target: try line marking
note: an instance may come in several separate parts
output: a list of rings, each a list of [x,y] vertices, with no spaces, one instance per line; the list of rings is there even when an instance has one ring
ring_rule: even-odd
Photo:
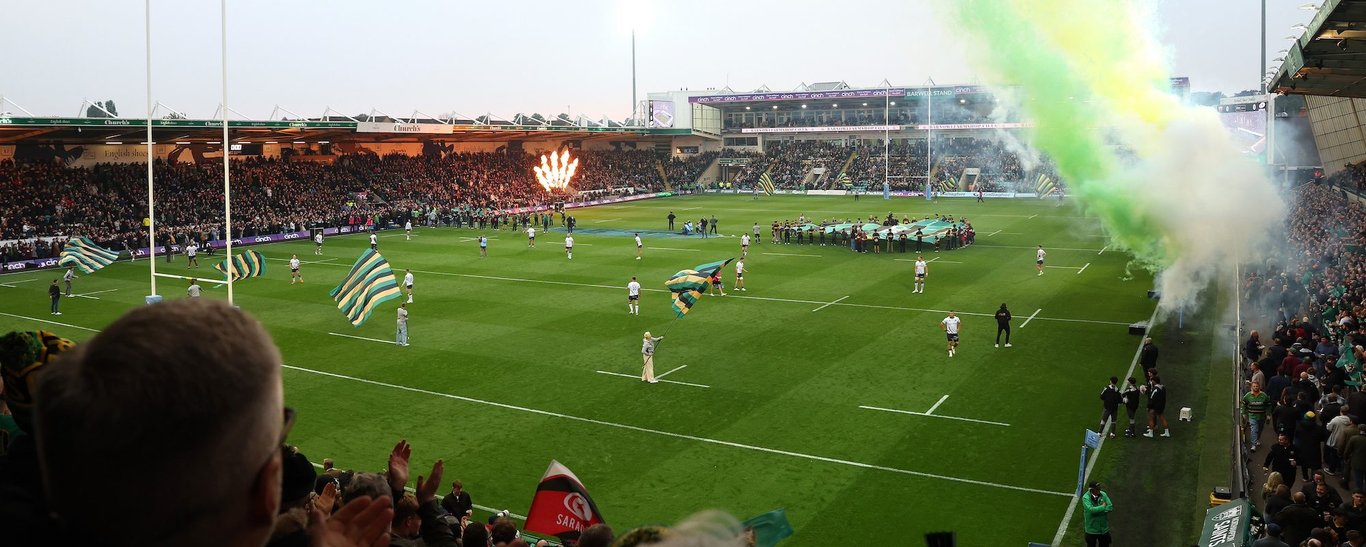
[[[1071,501],[1059,526],[1051,545],[1060,545],[1081,495],[1071,495]],[[1087,482],[1096,463],[1100,452],[1106,440],[1106,431],[1100,431],[1100,439],[1085,468],[1078,486]],[[1138,362],[1143,343],[1140,339],[1132,361],[1124,377],[1131,376]],[[1156,305],[1148,322],[1150,326],[1155,319],[1158,310]]]
[[[387,344],[392,345],[397,345],[397,342],[393,341],[385,340],[363,337],[332,332],[328,332],[329,335],[364,340]]]
[[[830,306],[838,303],[850,297],[847,295],[831,302],[825,304],[817,308],[812,310],[812,312],[820,311],[820,310]]]
[[[655,378],[662,383],[668,383],[684,385],[702,388],[709,388],[710,386],[706,385],[670,380],[665,380],[658,377]],[[641,381],[639,376],[635,375],[614,372],[598,370],[596,372],[601,374],[621,377],[630,378]]]
[[[929,473],[855,461],[741,443],[600,420],[510,404],[478,399],[395,384],[315,370],[286,364],[283,368],[301,372],[449,399],[475,404],[612,428],[745,450],[858,468],[883,471],[896,474],[948,481],[1052,496],[1073,497],[1072,492],[1060,492]]]
[[[1042,309],[1036,309],[1036,311],[1028,317],[1020,327],[1022,329],[1026,327],[1029,322],[1033,320]]]

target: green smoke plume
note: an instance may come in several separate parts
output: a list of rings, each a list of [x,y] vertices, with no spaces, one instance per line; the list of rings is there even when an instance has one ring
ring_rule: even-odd
[[[965,38],[976,67],[996,85],[1017,87],[1023,96],[1018,108],[1036,125],[1026,134],[1031,145],[1047,154],[1082,205],[1101,219],[1114,245],[1131,251],[1142,266],[1159,272],[1165,308],[1186,305],[1225,266],[1235,260],[1252,258],[1266,240],[1267,228],[1284,216],[1277,195],[1256,164],[1242,157],[1211,110],[1183,106],[1172,93],[1163,57],[1139,4],[1123,0],[946,0],[944,7]]]

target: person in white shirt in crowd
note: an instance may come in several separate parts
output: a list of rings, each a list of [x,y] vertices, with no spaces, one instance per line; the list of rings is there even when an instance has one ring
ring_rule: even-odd
[[[638,282],[636,277],[633,276],[627,286],[628,292],[628,313],[636,315],[639,315],[639,301],[641,286]]]
[[[192,278],[189,281],[189,285],[187,289],[187,296],[191,298],[199,298],[201,295],[202,289],[200,285],[198,284],[196,279]]]

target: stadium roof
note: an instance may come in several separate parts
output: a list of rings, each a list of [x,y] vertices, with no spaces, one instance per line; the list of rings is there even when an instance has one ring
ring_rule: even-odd
[[[1303,35],[1290,46],[1280,67],[1272,77],[1268,89],[1277,93],[1348,97],[1366,97],[1366,0],[1327,0],[1319,10]]]
[[[547,119],[517,115],[514,121],[481,123],[471,120],[452,120],[459,123],[430,119],[405,120],[379,117],[364,122],[344,117],[298,120],[228,120],[233,142],[356,142],[493,141],[545,138],[582,139],[686,135],[692,132],[687,129],[650,129],[612,124],[600,125],[574,124],[558,118]],[[146,142],[146,119],[78,117],[74,118],[18,117],[0,115],[0,145],[26,144],[137,143]],[[222,120],[154,119],[153,124],[153,141],[160,143],[184,142],[209,143],[222,141]]]

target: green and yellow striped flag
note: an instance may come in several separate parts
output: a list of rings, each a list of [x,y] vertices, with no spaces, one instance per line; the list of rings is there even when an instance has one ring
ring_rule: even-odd
[[[231,279],[235,281],[246,278],[262,276],[266,273],[266,266],[264,257],[259,253],[253,250],[249,250],[232,258],[232,272]],[[214,269],[228,277],[228,258],[213,266]]]
[[[759,179],[759,187],[768,195],[772,195],[776,192],[776,187],[769,172],[764,172]]]
[[[841,172],[836,178],[836,184],[842,187],[847,186],[852,184],[852,181],[847,172]]]
[[[1041,173],[1038,177],[1036,187],[1036,193],[1039,198],[1043,198],[1052,193],[1056,190],[1056,183],[1046,174]]]
[[[735,259],[731,258],[721,261],[717,261],[696,266],[695,268],[682,270],[673,275],[664,285],[673,293],[672,307],[679,319],[687,315],[697,300],[707,289],[711,276]]]
[[[338,309],[344,313],[355,328],[365,323],[375,309],[382,303],[400,297],[400,291],[397,281],[387,261],[378,252],[367,248],[339,285],[331,291],[331,295],[337,303]]]
[[[118,258],[118,253],[95,245],[88,237],[77,237],[68,241],[59,255],[59,266],[73,266],[87,275],[114,262]]]

